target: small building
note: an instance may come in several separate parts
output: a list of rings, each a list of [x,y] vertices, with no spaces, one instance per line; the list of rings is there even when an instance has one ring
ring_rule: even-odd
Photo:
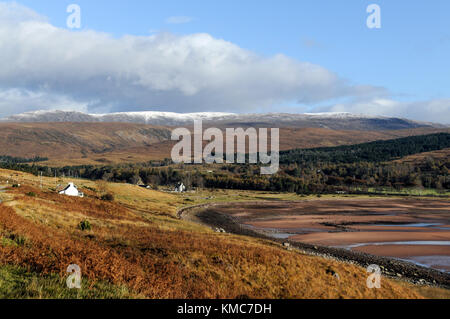
[[[174,191],[180,193],[185,192],[186,190],[186,188],[184,184],[183,183],[179,183],[175,188]]]
[[[69,196],[80,197],[84,197],[84,194],[78,190],[76,186],[71,181],[65,189],[59,192],[59,194]]]

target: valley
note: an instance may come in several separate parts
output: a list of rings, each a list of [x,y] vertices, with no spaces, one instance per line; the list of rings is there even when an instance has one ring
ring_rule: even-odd
[[[275,176],[260,176],[258,165],[212,164],[174,164],[168,158],[175,141],[169,141],[174,126],[150,124],[88,121],[84,122],[42,122],[0,123],[1,166],[0,171],[0,296],[7,298],[149,298],[153,299],[202,298],[449,298],[449,229],[448,174],[449,128],[425,126],[388,130],[352,130],[341,122],[342,130],[318,127],[292,127],[285,124],[280,129],[280,170]],[[63,290],[70,264],[79,265],[82,271],[82,289],[78,292]],[[366,286],[368,264],[383,265],[383,288],[374,290]],[[69,197],[57,193],[73,182],[84,197]],[[184,192],[173,192],[180,182],[188,189]]]

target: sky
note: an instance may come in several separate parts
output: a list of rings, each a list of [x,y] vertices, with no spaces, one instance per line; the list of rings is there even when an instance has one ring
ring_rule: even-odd
[[[303,1],[299,0],[226,0],[152,1],[130,0],[126,1],[112,0],[25,0],[4,3],[0,0],[0,117],[23,112],[47,109],[73,110],[92,113],[136,111],[219,112],[251,113],[258,112],[347,112],[401,117],[450,124],[450,2],[445,0],[424,1],[336,0]],[[366,9],[372,3],[380,7],[380,28],[368,28],[367,19],[371,14]],[[69,28],[67,6],[77,4],[80,9],[80,28]]]

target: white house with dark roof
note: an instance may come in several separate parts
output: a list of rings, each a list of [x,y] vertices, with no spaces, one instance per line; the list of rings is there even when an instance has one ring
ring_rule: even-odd
[[[74,183],[70,182],[67,187],[63,190],[59,192],[59,194],[69,196],[80,197],[84,197],[84,194],[78,190]]]

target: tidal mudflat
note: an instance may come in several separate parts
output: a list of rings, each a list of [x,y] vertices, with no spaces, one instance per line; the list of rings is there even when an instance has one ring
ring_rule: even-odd
[[[358,199],[350,198],[348,199],[323,199],[292,202],[248,203],[221,207],[220,211],[231,216],[243,226],[276,238],[288,238],[294,241],[317,245],[345,248],[350,250],[368,253],[380,256],[392,257],[404,260],[450,273],[450,200],[445,200],[410,198],[362,198]]]

